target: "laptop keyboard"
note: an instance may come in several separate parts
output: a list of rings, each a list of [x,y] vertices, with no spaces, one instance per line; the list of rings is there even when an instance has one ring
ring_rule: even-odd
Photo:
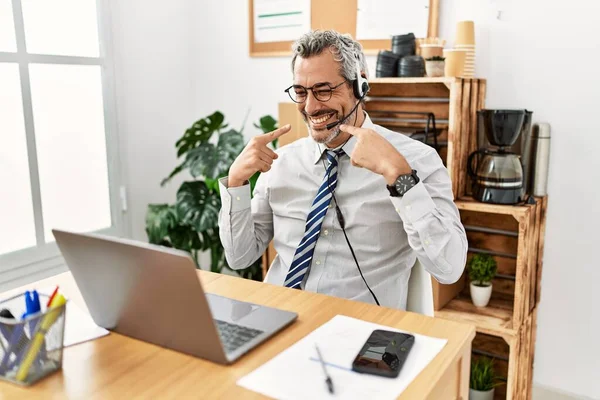
[[[225,348],[226,353],[229,353],[237,349],[263,332],[263,331],[250,328],[218,320],[215,319],[221,340]]]

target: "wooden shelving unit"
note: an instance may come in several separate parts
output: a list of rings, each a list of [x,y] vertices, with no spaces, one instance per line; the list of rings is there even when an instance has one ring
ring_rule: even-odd
[[[461,280],[461,285],[453,285],[454,297],[445,304],[439,304],[434,316],[475,325],[477,332],[473,345],[473,357],[484,356],[495,357],[498,373],[506,379],[506,384],[496,390],[495,399],[530,399],[537,310],[540,295],[545,217],[548,198],[535,198],[536,204],[508,206],[479,203],[467,197],[456,201],[469,242],[469,258],[478,253],[492,253],[498,264],[498,273],[493,282],[492,299],[486,308],[477,308],[472,304],[465,275]],[[443,286],[434,281],[439,290],[444,290]]]
[[[494,255],[498,265],[498,273],[493,282],[494,288],[490,305],[482,309],[475,308],[471,303],[466,282],[462,286],[456,297],[440,310],[440,316],[452,317],[453,314],[466,314],[480,316],[482,327],[499,329],[513,333],[519,328],[535,306],[538,292],[538,266],[540,229],[547,198],[537,198],[537,204],[529,205],[505,206],[481,203],[468,199],[456,201],[469,242],[469,258],[476,253],[488,253]]]
[[[453,191],[469,241],[469,257],[478,252],[492,254],[498,263],[499,271],[493,282],[494,287],[491,301],[486,308],[477,308],[472,303],[466,276],[454,285],[442,285],[434,281],[434,295],[437,308],[435,316],[475,325],[478,333],[473,345],[473,357],[487,355],[496,358],[500,372],[507,382],[496,390],[496,399],[530,399],[536,320],[536,306],[539,301],[547,198],[537,198],[534,205],[495,205],[476,202],[471,198],[466,163],[469,154],[477,149],[477,111],[485,107],[486,79],[440,78],[377,78],[370,81],[371,88],[366,103],[366,109],[375,123],[403,133],[423,129],[427,122],[421,113],[434,112],[437,128],[442,130],[438,138],[446,147],[439,152],[453,181]]]

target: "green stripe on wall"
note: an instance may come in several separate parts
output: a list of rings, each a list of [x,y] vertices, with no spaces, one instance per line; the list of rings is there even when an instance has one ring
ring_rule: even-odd
[[[292,27],[298,27],[303,25],[301,24],[291,24],[287,25],[275,25],[271,26],[261,27],[257,28],[260,30],[271,29],[279,28]]]
[[[260,14],[259,13],[258,18],[264,18],[282,16],[295,15],[302,14],[302,11],[295,11],[293,12],[278,13],[270,14]]]

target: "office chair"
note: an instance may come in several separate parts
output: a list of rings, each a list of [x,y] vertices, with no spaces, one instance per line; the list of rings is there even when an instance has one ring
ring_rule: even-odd
[[[433,292],[431,276],[417,259],[412,269],[408,284],[407,305],[406,310],[409,311],[432,317],[434,316]]]

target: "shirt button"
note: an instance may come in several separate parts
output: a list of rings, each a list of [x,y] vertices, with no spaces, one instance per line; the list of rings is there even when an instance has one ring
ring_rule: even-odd
[[[429,240],[425,240],[425,245],[429,245],[430,243],[430,241]]]
[[[398,208],[395,208],[395,210],[398,214],[399,212]]]
[[[240,197],[238,195],[236,198],[237,201],[240,201]]]
[[[407,211],[410,211],[411,210],[411,206],[409,205],[408,205],[405,207]]]
[[[326,236],[328,235],[328,230],[324,230],[323,234]]]
[[[316,265],[320,265],[321,264],[320,260],[316,260]]]

